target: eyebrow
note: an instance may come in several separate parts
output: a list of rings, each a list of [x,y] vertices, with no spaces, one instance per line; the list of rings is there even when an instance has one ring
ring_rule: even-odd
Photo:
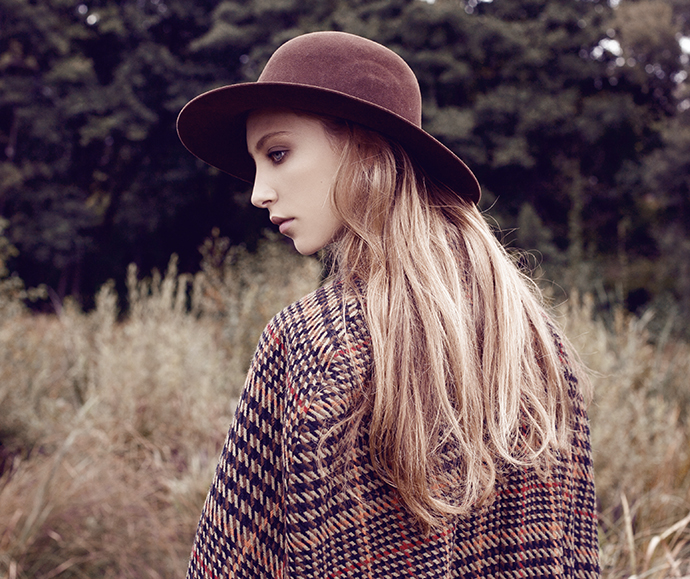
[[[265,145],[266,141],[275,136],[280,135],[288,134],[288,131],[275,131],[266,134],[261,137],[257,142],[254,148],[254,151],[260,151],[263,147]],[[249,151],[251,156],[252,151]]]

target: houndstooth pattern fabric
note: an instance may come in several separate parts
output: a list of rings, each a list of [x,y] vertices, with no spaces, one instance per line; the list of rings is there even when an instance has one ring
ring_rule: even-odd
[[[326,446],[324,462],[318,463],[319,443],[329,425],[346,411],[353,392],[363,387],[370,364],[368,337],[360,308],[354,299],[343,307],[342,289],[331,283],[285,309],[268,324],[260,340],[232,426],[230,430],[201,517],[187,575],[187,579],[214,578],[278,579],[297,578],[389,578],[597,577],[599,573],[595,500],[587,418],[574,376],[568,375],[575,404],[573,453],[545,481],[530,470],[514,469],[497,486],[493,502],[469,517],[454,521],[430,536],[423,536],[399,501],[396,491],[379,479],[370,464],[364,437],[356,449],[356,458],[346,474],[328,466],[338,463],[337,451]]]

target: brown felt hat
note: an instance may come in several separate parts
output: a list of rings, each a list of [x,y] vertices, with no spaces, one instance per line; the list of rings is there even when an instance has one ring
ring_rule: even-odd
[[[236,84],[209,91],[191,100],[178,115],[177,128],[181,141],[193,154],[207,163],[248,183],[254,180],[255,167],[246,147],[246,115],[251,110],[270,107],[288,108],[343,118],[375,130],[399,142],[430,176],[445,184],[464,198],[477,202],[480,196],[480,187],[473,173],[455,154],[421,128],[422,104],[420,89],[414,73],[400,56],[376,42],[344,32],[314,32],[296,37],[278,48],[267,63],[257,82]]]

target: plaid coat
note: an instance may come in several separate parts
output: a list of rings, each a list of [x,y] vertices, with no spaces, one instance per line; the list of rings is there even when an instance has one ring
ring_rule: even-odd
[[[353,390],[362,387],[370,364],[370,350],[362,313],[354,299],[343,306],[342,289],[331,283],[280,312],[263,331],[199,524],[186,578],[380,578],[597,577],[599,572],[595,500],[587,418],[574,376],[565,370],[572,386],[574,445],[571,461],[561,463],[545,481],[529,470],[515,469],[497,485],[493,502],[469,516],[449,523],[447,527],[428,536],[421,534],[400,502],[397,492],[379,479],[371,467],[365,441],[356,449],[357,457],[348,474],[350,492],[342,483],[342,473],[328,472],[329,456],[324,461],[324,470],[318,468],[317,449],[326,427],[346,409]]]

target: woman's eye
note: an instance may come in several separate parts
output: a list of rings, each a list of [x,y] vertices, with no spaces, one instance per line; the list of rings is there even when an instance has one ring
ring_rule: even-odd
[[[284,158],[287,152],[283,150],[278,150],[276,151],[271,151],[268,155],[271,160],[275,163],[280,163]]]

